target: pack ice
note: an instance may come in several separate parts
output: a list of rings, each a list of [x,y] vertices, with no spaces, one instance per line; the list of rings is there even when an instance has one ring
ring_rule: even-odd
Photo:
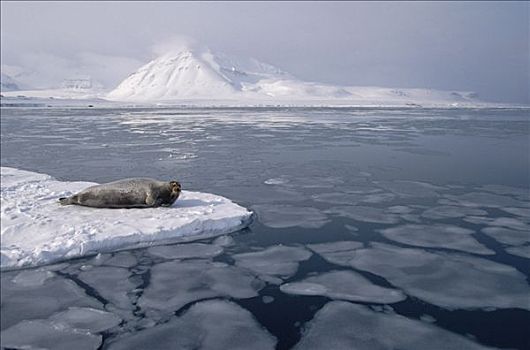
[[[89,182],[69,182],[59,181],[48,175],[1,166],[1,226],[0,267],[5,270],[46,264],[65,259],[129,248],[159,244],[163,242],[189,240],[234,232],[248,225],[253,213],[223,197],[206,193],[184,191],[171,208],[127,209],[102,209],[77,206],[61,206],[58,201],[59,197],[68,196],[94,184]]]

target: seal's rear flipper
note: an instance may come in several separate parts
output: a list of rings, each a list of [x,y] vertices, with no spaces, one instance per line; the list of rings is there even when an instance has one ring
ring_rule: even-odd
[[[68,205],[73,204],[72,200],[69,196],[68,198],[66,197],[61,197],[63,198],[59,198],[59,201],[61,205]]]

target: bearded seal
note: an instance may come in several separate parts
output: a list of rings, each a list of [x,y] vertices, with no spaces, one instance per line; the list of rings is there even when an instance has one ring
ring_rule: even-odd
[[[69,197],[58,198],[61,205],[77,205],[100,208],[149,208],[162,206],[169,207],[174,203],[181,193],[181,186],[179,182],[175,181],[165,182],[147,178],[131,178],[93,186],[87,188],[80,192]]]

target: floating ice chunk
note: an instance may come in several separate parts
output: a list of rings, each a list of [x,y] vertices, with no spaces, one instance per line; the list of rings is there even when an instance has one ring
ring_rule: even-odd
[[[215,245],[199,243],[189,243],[187,244],[181,244],[162,246],[157,246],[149,248],[148,252],[153,255],[168,259],[176,259],[199,258],[210,258],[218,255],[223,252],[223,248],[219,245]]]
[[[399,315],[375,312],[364,306],[341,301],[334,301],[325,305],[310,322],[299,343],[295,346],[295,350],[308,349],[323,349],[346,350],[352,349],[367,350],[381,349],[436,350],[454,349],[469,350],[488,349],[462,336],[454,334],[424,322],[409,319]]]
[[[529,201],[530,197],[530,190],[527,188],[521,188],[502,185],[486,185],[481,187],[481,189],[485,191],[503,195],[511,195],[524,197],[528,198]]]
[[[243,299],[257,296],[259,290],[264,286],[262,282],[245,270],[224,264],[201,260],[191,261],[171,261],[155,265],[151,270],[151,278],[150,283],[145,289],[138,302],[141,307],[166,312],[176,311],[188,303],[207,298],[220,297],[230,297]]]
[[[119,308],[124,309],[133,309],[132,303],[127,294],[136,288],[140,283],[135,283],[129,278],[131,274],[127,269],[119,267],[115,267],[101,266],[82,272],[78,275],[79,279],[93,288],[104,298]]]
[[[525,258],[530,259],[530,245],[525,245],[527,246],[512,247],[506,248],[506,251],[510,254],[518,256]]]
[[[394,194],[390,193],[376,193],[372,194],[368,194],[363,197],[362,202],[367,203],[371,203],[375,204],[377,203],[381,203],[393,200],[396,196]]]
[[[121,318],[109,312],[88,308],[70,307],[68,310],[57,313],[51,316],[50,318],[55,324],[59,324],[80,330],[85,330],[95,334],[116,326],[121,323]]]
[[[513,230],[501,227],[487,227],[480,230],[485,234],[493,238],[499,242],[506,244],[513,245],[521,245],[530,242],[530,233],[527,231],[523,231]]]
[[[20,284],[13,282],[15,272],[3,272],[0,286],[2,299],[2,306],[0,309],[1,328],[3,329],[23,320],[46,318],[68,306],[76,306],[83,307],[102,308],[102,305],[96,300],[86,295],[84,291],[71,280],[67,280],[59,276],[54,276],[43,280],[39,277],[39,283],[26,283]],[[27,282],[26,276],[23,281]]]
[[[528,206],[528,203],[523,202],[512,198],[511,197],[483,192],[473,192],[460,195],[446,195],[446,198],[458,202],[461,206],[476,207],[489,207],[494,208],[511,207],[515,207]]]
[[[526,208],[506,207],[499,208],[508,213],[512,214],[516,216],[519,216],[526,219],[530,218],[530,209]]]
[[[418,225],[408,224],[380,230],[383,236],[390,240],[410,245],[424,247],[442,248],[453,249],[478,254],[495,254],[493,251],[487,248],[471,236],[474,231],[456,226],[443,224],[427,225]]]
[[[397,205],[399,206],[394,206],[387,208],[387,211],[391,213],[398,214],[409,214],[413,212],[415,210],[412,208],[407,206]]]
[[[339,207],[333,207],[325,212],[347,217],[353,219],[357,221],[377,223],[384,224],[393,224],[399,222],[399,217],[394,214],[388,213],[383,209],[371,207],[359,206],[343,206]]]
[[[236,265],[250,270],[259,275],[287,278],[295,274],[298,269],[299,262],[304,261],[310,258],[312,254],[310,251],[300,247],[292,247],[277,245],[266,249],[262,251],[257,252],[236,254],[232,256],[236,260]]]
[[[262,297],[262,301],[265,305],[266,304],[272,303],[275,300],[274,297],[266,295]]]
[[[372,243],[373,248],[357,250],[350,262],[352,267],[382,276],[392,284],[409,294],[436,305],[450,309],[463,308],[517,308],[530,309],[528,298],[529,289],[525,276],[512,267],[484,259],[455,254],[431,253],[423,250],[403,248],[377,243]]]
[[[188,240],[233,232],[248,225],[252,213],[225,198],[210,194],[185,191],[171,208],[123,209],[102,209],[77,206],[61,206],[57,199],[95,184],[84,182],[63,182],[55,180],[49,176],[5,167],[1,167],[1,204],[2,226],[1,230],[0,267],[5,268],[13,268],[45,264],[64,259],[134,247],[144,246],[163,241]]]
[[[55,275],[53,272],[49,271],[42,270],[26,270],[22,271],[15,276],[12,281],[16,284],[23,287],[26,286],[39,286],[43,285],[45,281]]]
[[[506,217],[499,217],[492,219],[489,223],[489,225],[496,226],[500,226],[514,229],[515,230],[520,230],[528,232],[530,232],[530,225],[527,224],[519,219]]]
[[[101,336],[93,335],[86,331],[76,330],[60,325],[56,325],[44,320],[33,320],[29,321],[23,321],[7,329],[3,330],[0,334],[0,343],[3,348],[28,349],[49,349],[60,350],[83,349],[98,349],[102,341]]]
[[[234,239],[230,236],[220,236],[213,241],[213,244],[218,246],[225,247],[231,246],[235,244],[235,243]]]
[[[488,213],[485,211],[480,209],[464,207],[452,206],[436,206],[438,207],[433,207],[426,210],[422,213],[422,217],[433,219],[438,219],[455,218],[462,217],[470,215],[475,216],[487,215]]]
[[[123,252],[120,252],[112,254],[113,255],[109,259],[104,261],[104,265],[114,266],[119,267],[123,267],[128,268],[136,265],[137,261],[135,257],[131,252],[127,251]]]
[[[262,205],[256,205],[251,208],[257,211],[260,221],[266,226],[274,228],[283,228],[299,226],[305,228],[318,228],[324,226],[329,221],[327,216],[317,209],[310,207],[299,207],[288,205],[270,205],[264,204]]]
[[[321,202],[337,204],[353,205],[358,203],[362,200],[364,196],[360,194],[351,193],[337,192],[332,192],[328,193],[323,193],[311,196],[314,201]]]
[[[334,264],[344,266],[350,266],[349,262],[355,254],[355,250],[363,247],[363,243],[352,241],[340,241],[336,242],[317,244],[311,244],[307,245],[307,247],[320,255],[327,261]]]
[[[437,191],[443,190],[445,188],[422,182],[410,181],[397,180],[399,181],[380,181],[374,182],[379,186],[400,196],[409,197],[437,197],[438,195]]]
[[[262,350],[275,349],[276,339],[258,324],[250,312],[230,302],[217,300],[196,303],[183,316],[175,318],[164,324],[153,327],[122,338],[110,344],[108,350],[121,350],[148,349],[155,350],[178,349],[222,349],[245,350],[249,349]]]
[[[285,178],[280,177],[278,178],[272,178],[264,181],[264,184],[271,185],[281,185],[286,184],[290,181],[289,180]]]
[[[287,283],[280,286],[281,291],[288,294],[303,295],[317,295],[326,296],[332,299],[339,299],[353,301],[380,303],[394,303],[406,299],[406,296],[398,290],[377,286],[359,274],[351,271],[332,271],[316,276],[310,277],[298,282]]]

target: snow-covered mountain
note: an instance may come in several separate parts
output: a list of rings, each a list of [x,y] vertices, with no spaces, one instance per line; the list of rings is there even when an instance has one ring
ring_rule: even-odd
[[[209,50],[186,49],[165,54],[151,61],[134,72],[106,96],[109,100],[147,102],[173,102],[195,100],[222,100],[282,103],[313,102],[361,105],[381,105],[434,104],[447,105],[480,103],[472,92],[443,91],[427,89],[398,89],[370,87],[337,86],[300,80],[276,67],[253,59],[234,58],[224,54],[213,53]]]
[[[15,91],[19,90],[19,86],[17,82],[11,77],[7,74],[1,73],[0,76],[0,91],[4,92],[5,91]]]

